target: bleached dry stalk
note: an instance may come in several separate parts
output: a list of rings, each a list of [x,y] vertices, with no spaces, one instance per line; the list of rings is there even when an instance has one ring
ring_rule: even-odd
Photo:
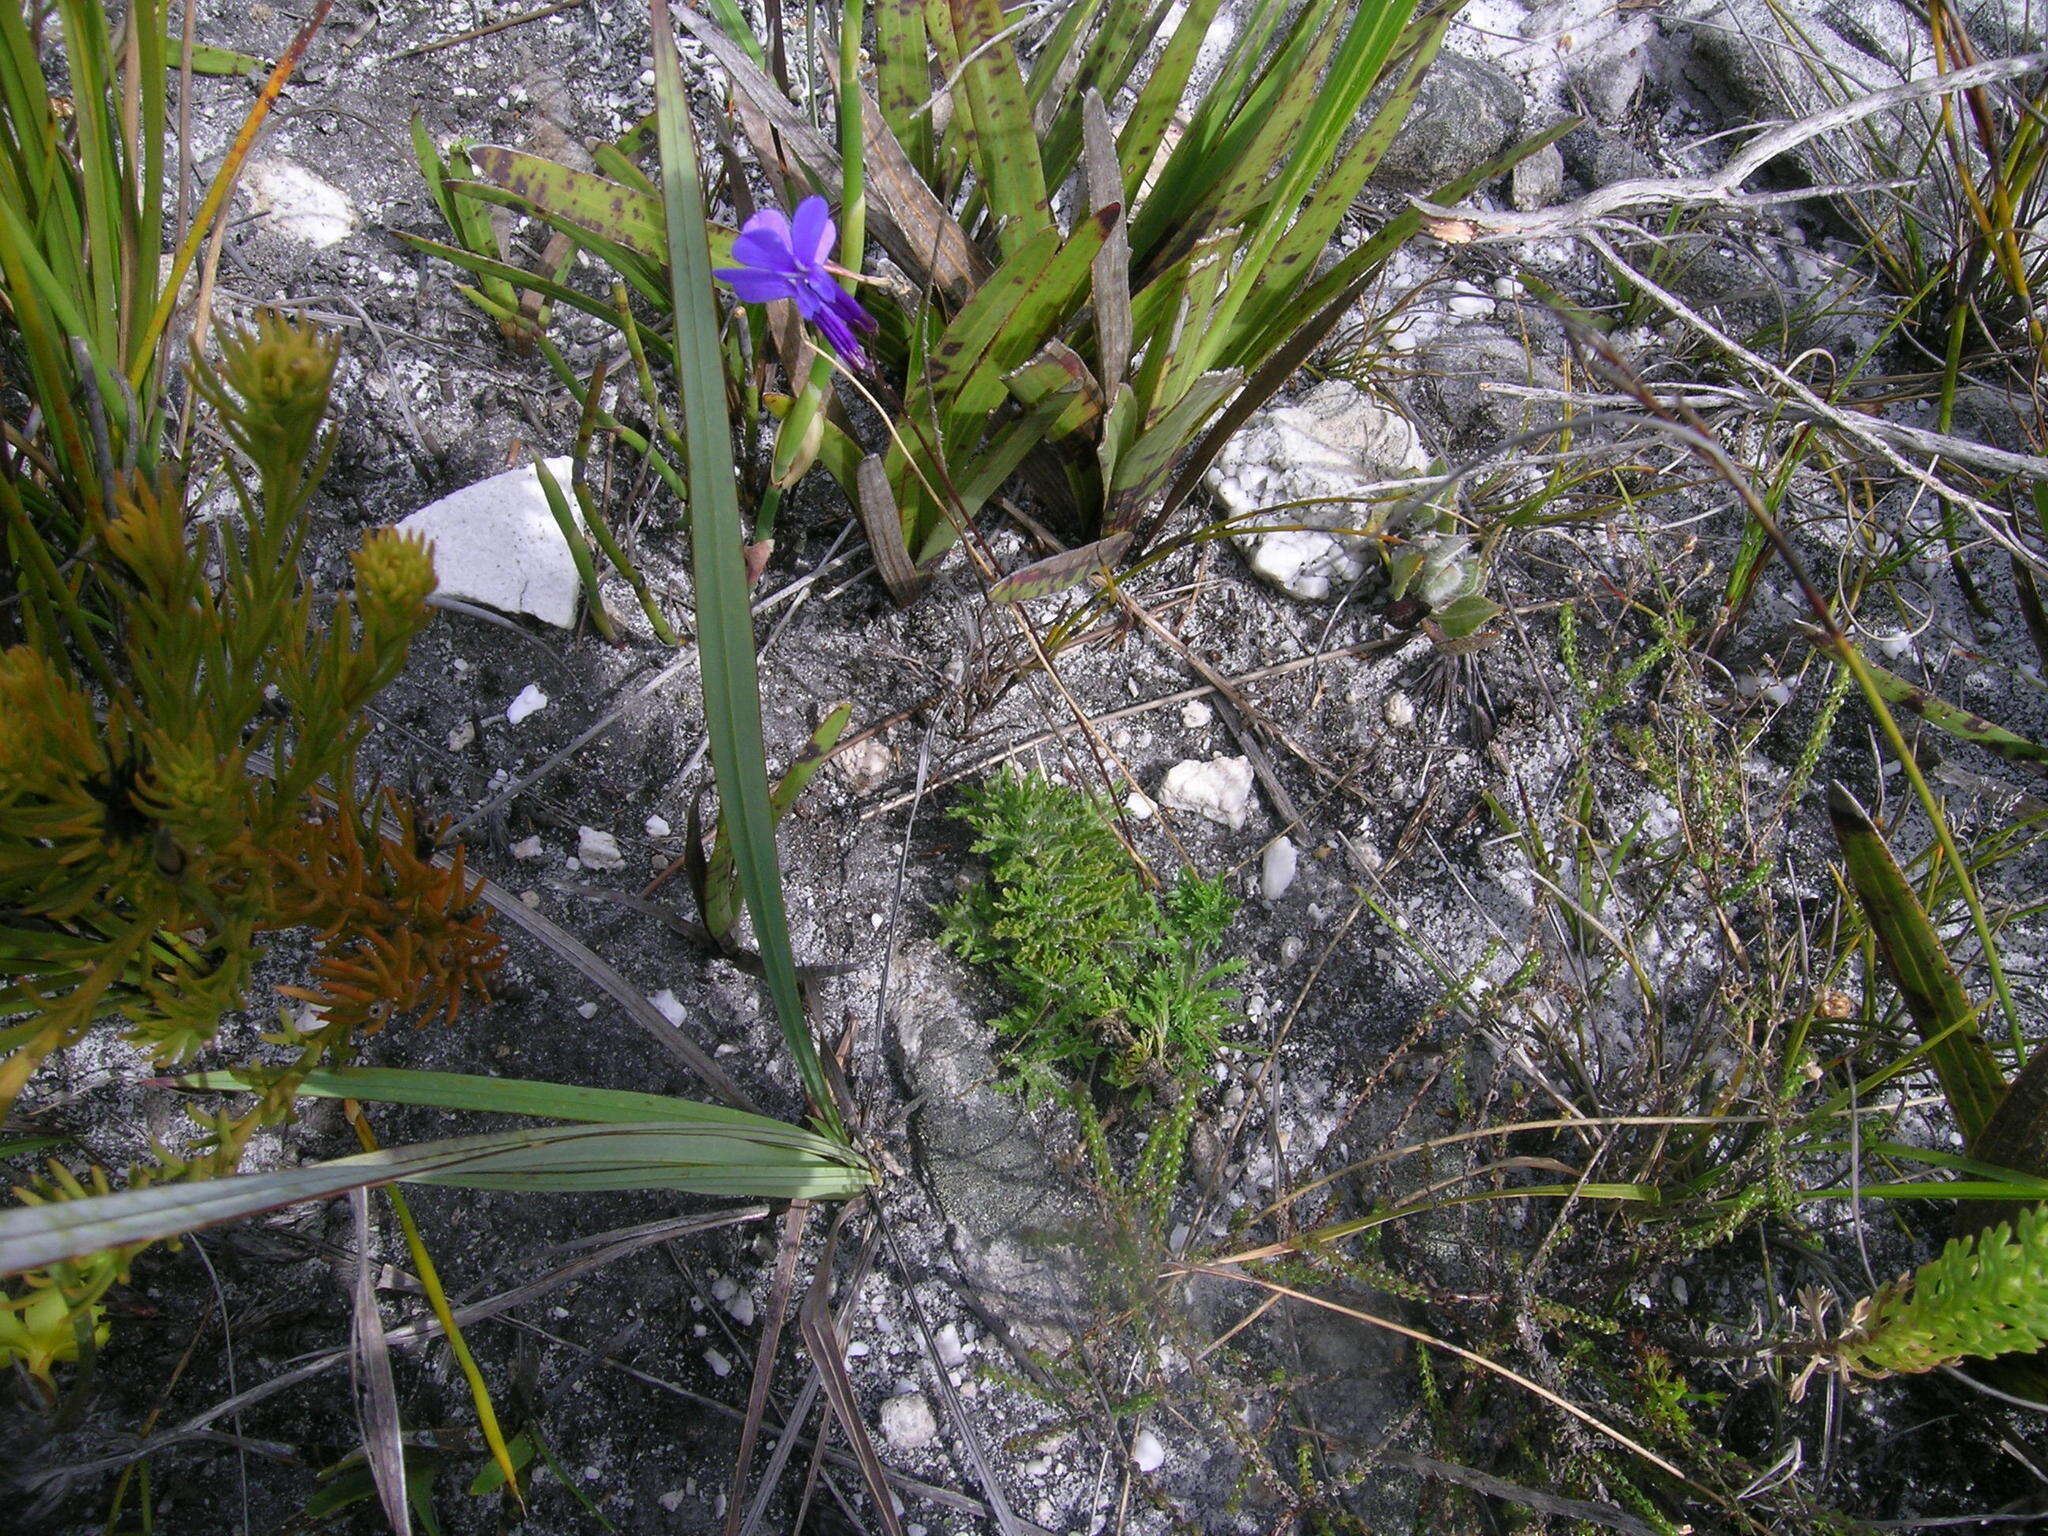
[[[1432,220],[1470,227],[1470,239],[1524,239],[1580,233],[1623,211],[1686,204],[1737,204],[1741,185],[1771,160],[1819,137],[1912,101],[2004,81],[2048,68],[2048,50],[2000,59],[1898,85],[1789,123],[1755,137],[1714,173],[1695,177],[1630,179],[1613,183],[1573,202],[1529,212],[1479,210],[1471,207],[1444,207],[1416,197],[1410,201]],[[1802,195],[1818,195],[1828,189],[1807,189]]]

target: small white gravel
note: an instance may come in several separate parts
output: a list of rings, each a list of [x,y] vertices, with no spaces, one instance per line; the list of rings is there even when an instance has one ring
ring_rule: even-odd
[[[1134,1438],[1132,1446],[1133,1463],[1140,1472],[1148,1474],[1157,1470],[1163,1465],[1166,1458],[1166,1450],[1159,1438],[1150,1429],[1141,1429]]]
[[[1262,898],[1270,902],[1279,900],[1292,885],[1297,875],[1299,856],[1296,846],[1289,837],[1283,835],[1269,844],[1262,855],[1260,881]]]
[[[550,701],[548,695],[536,684],[527,684],[506,709],[505,716],[510,724],[517,725],[533,714],[547,707]]]
[[[625,860],[614,833],[582,825],[579,829],[579,838],[577,858],[582,867],[592,870],[615,870],[623,867]]]
[[[931,1405],[922,1392],[915,1391],[886,1399],[880,1408],[880,1424],[884,1437],[893,1448],[900,1450],[917,1450],[929,1444],[938,1436],[937,1424]]]

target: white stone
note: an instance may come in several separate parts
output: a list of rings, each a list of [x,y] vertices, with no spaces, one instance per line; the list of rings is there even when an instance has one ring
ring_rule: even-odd
[[[467,486],[400,520],[400,530],[419,533],[431,540],[439,592],[446,595],[486,605],[505,612],[529,615],[562,629],[574,628],[582,587],[570,548],[553,516],[534,467],[527,465]],[[573,471],[567,456],[546,460],[549,471],[565,489]]]
[[[1474,319],[1490,316],[1494,310],[1494,300],[1490,294],[1468,283],[1453,284],[1446,301],[1446,307],[1449,313],[1459,318]]]
[[[1250,810],[1253,771],[1247,758],[1242,756],[1214,758],[1208,761],[1185,760],[1170,768],[1155,799],[1170,809],[1197,814],[1234,830],[1242,830]]]
[[[609,831],[583,826],[579,828],[578,860],[583,867],[593,870],[614,870],[624,867],[625,860],[615,835]]]
[[[686,1016],[685,1007],[677,998],[671,989],[665,989],[649,995],[648,1002],[671,1024],[681,1026]]]
[[[1125,809],[1133,819],[1142,821],[1151,819],[1156,813],[1156,803],[1149,797],[1140,792],[1134,791],[1125,799]]]
[[[756,1305],[750,1293],[744,1290],[740,1290],[726,1302],[725,1309],[737,1324],[742,1327],[750,1327],[756,1319]]]
[[[1262,897],[1269,902],[1279,900],[1295,881],[1298,867],[1298,850],[1290,838],[1283,835],[1267,846],[1262,856],[1260,881]]]
[[[1376,533],[1400,490],[1397,482],[1427,471],[1430,459],[1409,420],[1340,379],[1317,383],[1290,405],[1261,411],[1223,447],[1204,482],[1228,515],[1270,528],[1234,536],[1255,574],[1288,594],[1304,600],[1322,599],[1356,580],[1376,556]]]
[[[239,188],[257,213],[263,228],[320,249],[339,243],[355,230],[359,220],[345,193],[305,168],[287,160],[270,158],[248,163],[239,181]]]
[[[449,752],[461,752],[475,740],[476,728],[472,720],[464,720],[449,731],[446,739]]]
[[[730,1374],[733,1365],[716,1349],[707,1349],[704,1354],[704,1361],[715,1377],[722,1378]]]
[[[850,789],[857,793],[867,793],[886,780],[894,765],[894,755],[885,742],[878,736],[851,746],[833,758],[833,762]]]
[[[671,826],[664,818],[658,815],[649,815],[644,822],[644,829],[648,837],[658,839],[668,836],[671,831]]]
[[[1141,1429],[1134,1438],[1132,1445],[1132,1458],[1134,1466],[1142,1473],[1149,1474],[1159,1469],[1164,1463],[1166,1456],[1165,1446],[1150,1429]]]
[[[961,1341],[958,1328],[955,1324],[948,1323],[937,1330],[934,1336],[934,1344],[940,1363],[948,1369],[960,1367],[966,1362],[967,1356]]]
[[[1183,705],[1180,715],[1183,726],[1192,731],[1206,728],[1213,722],[1213,710],[1209,704],[1200,700],[1192,700]]]
[[[586,1020],[594,1018],[599,1010],[599,1004],[587,1001],[577,1006],[576,1011],[579,1016]]]
[[[509,851],[512,857],[519,860],[530,860],[541,856],[544,850],[542,841],[538,835],[533,835],[510,845]]]
[[[1388,695],[1382,705],[1383,718],[1390,727],[1397,729],[1405,729],[1413,725],[1416,717],[1416,710],[1412,699],[1403,692],[1395,691]]]
[[[913,1391],[884,1400],[880,1410],[880,1423],[883,1434],[891,1446],[899,1450],[916,1450],[928,1445],[937,1437],[938,1429],[932,1407],[922,1392]]]
[[[506,720],[515,726],[531,715],[547,707],[550,697],[536,684],[527,684],[506,709]]]

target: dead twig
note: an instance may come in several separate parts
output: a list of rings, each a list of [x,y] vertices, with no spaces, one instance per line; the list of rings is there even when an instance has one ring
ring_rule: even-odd
[[[1819,137],[1911,101],[2002,82],[2048,68],[2048,50],[1988,62],[1892,87],[1792,122],[1756,137],[1711,175],[1674,178],[1633,178],[1604,186],[1573,202],[1533,212],[1491,211],[1465,206],[1447,207],[1412,197],[1411,202],[1433,221],[1451,221],[1477,232],[1478,239],[1525,239],[1578,233],[1626,210],[1682,204],[1734,204],[1741,184],[1772,160]],[[1801,196],[1820,195],[1829,189],[1802,189]]]

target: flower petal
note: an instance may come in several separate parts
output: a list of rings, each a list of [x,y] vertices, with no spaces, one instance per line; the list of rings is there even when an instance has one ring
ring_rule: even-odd
[[[878,328],[878,322],[867,312],[853,295],[834,285],[827,301],[831,310],[839,319],[853,330],[863,332],[875,332]]]
[[[734,238],[732,249],[734,259],[747,266],[761,270],[794,275],[803,270],[802,265],[795,259],[786,242],[777,238],[772,231],[756,231],[750,226]]]
[[[835,352],[852,365],[865,368],[866,357],[858,341],[841,316],[832,309],[823,309],[813,319],[822,337]]]
[[[788,274],[744,268],[714,269],[713,276],[730,284],[743,303],[762,303],[783,299],[798,298],[801,309],[801,290],[797,281]]]
[[[802,200],[796,211],[791,226],[790,246],[796,261],[808,266],[821,267],[830,258],[836,239],[837,230],[824,199],[815,195]]]
[[[750,238],[767,244],[788,254],[792,249],[790,220],[779,208],[769,207],[757,211],[742,227],[739,238]]]

